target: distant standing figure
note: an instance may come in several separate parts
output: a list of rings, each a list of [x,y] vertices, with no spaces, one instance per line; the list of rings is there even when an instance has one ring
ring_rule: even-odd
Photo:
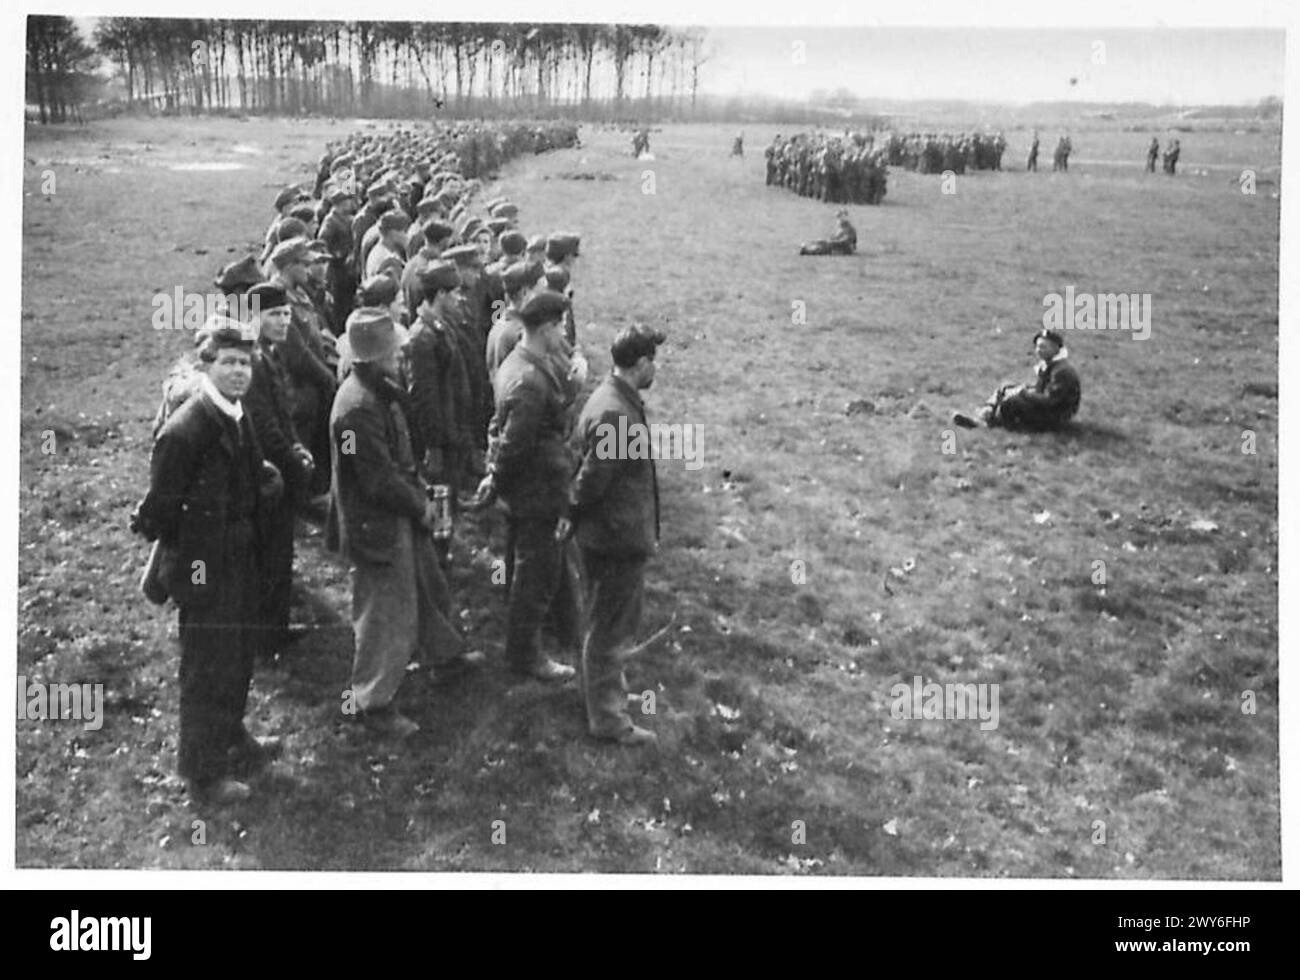
[[[1054,156],[1054,171],[1058,170],[1068,172],[1068,158],[1072,148],[1070,140],[1068,136],[1062,136],[1058,142]]]
[[[1154,173],[1156,161],[1159,155],[1159,145],[1157,137],[1153,137],[1147,151],[1146,172],[1150,173]]]
[[[1176,167],[1180,152],[1180,145],[1179,140],[1174,139],[1164,156],[1164,169],[1167,174],[1174,175],[1176,172]]]
[[[1037,163],[1039,148],[1039,142],[1038,133],[1034,132],[1027,163],[1027,171],[1037,171]]]
[[[734,138],[731,155],[737,157],[743,157],[743,131]]]

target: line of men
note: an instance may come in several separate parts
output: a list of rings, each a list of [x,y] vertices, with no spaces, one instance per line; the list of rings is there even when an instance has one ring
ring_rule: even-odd
[[[968,170],[1001,170],[1001,158],[1007,147],[1007,142],[1002,133],[904,133],[885,133],[881,141],[885,151],[885,163],[924,173],[940,173],[950,170],[961,175]]]
[[[413,656],[452,674],[485,661],[460,635],[443,569],[450,537],[448,503],[473,484],[478,507],[498,498],[507,514],[510,567],[505,660],[518,677],[563,682],[576,672],[542,652],[544,628],[566,654],[580,656],[589,730],[593,736],[633,745],[655,738],[626,715],[623,659],[639,624],[646,561],[659,540],[658,488],[653,460],[600,453],[602,425],[646,424],[640,393],[653,383],[655,354],[665,335],[639,326],[621,331],[611,349],[613,369],[579,411],[586,362],[576,344],[569,282],[579,251],[579,236],[561,232],[529,241],[517,228],[518,207],[502,198],[482,204],[488,219],[468,213],[476,186],[462,177],[442,131],[355,134],[327,151],[320,197],[289,187],[277,197],[264,268],[251,256],[222,270],[217,283],[240,303],[213,317],[197,337],[195,370],[169,378],[155,436],[149,491],[133,515],[132,528],[155,543],[143,589],[156,603],[171,598],[180,609],[180,771],[197,800],[222,804],[248,798],[246,778],[266,767],[280,746],[253,737],[242,722],[255,658],[276,656],[303,633],[290,628],[294,514],[312,501],[323,472],[329,489],[326,538],[352,565],[354,654],[346,702],[371,730],[403,738],[419,729],[394,706],[398,689]],[[343,296],[335,276],[355,276],[365,268],[353,297]],[[316,225],[305,223],[304,205],[325,213]]]
[[[785,187],[799,195],[834,203],[879,204],[885,195],[887,178],[885,151],[875,145],[872,133],[832,134],[818,133],[799,133],[787,138],[778,133],[765,151],[767,185]]]

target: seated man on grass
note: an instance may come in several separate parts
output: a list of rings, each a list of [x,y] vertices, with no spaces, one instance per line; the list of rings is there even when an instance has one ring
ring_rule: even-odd
[[[959,412],[952,416],[954,424],[975,429],[981,425],[1028,431],[1047,431],[1061,428],[1074,417],[1080,404],[1081,388],[1079,376],[1067,359],[1068,353],[1059,332],[1044,329],[1034,336],[1035,349],[1040,362],[1036,367],[1036,376],[1032,385],[1004,385],[998,388],[988,403],[972,417]]]

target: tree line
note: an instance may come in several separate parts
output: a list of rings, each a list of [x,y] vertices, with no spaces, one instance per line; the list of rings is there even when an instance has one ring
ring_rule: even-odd
[[[578,116],[592,118],[687,116],[697,108],[701,70],[713,55],[704,29],[622,24],[482,24],[451,22],[314,21],[108,17],[100,19],[88,44],[69,17],[31,15],[27,27],[27,100],[38,108],[40,121],[60,121],[97,94],[99,103],[153,111],[395,116],[428,115],[431,105],[448,116]]]

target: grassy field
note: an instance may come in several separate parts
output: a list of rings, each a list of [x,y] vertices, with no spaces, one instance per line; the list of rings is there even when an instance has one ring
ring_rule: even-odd
[[[661,461],[664,543],[650,570],[646,633],[677,616],[672,632],[628,670],[634,690],[656,692],[657,750],[606,749],[586,739],[577,690],[508,685],[499,664],[505,599],[489,575],[503,538],[500,517],[488,516],[458,541],[453,577],[467,632],[494,660],[482,675],[447,684],[411,672],[398,699],[424,730],[400,750],[357,733],[338,711],[351,657],[347,574],[310,525],[301,526],[299,615],[319,628],[281,664],[257,671],[249,711],[254,732],[283,736],[286,759],[248,804],[222,811],[192,810],[176,777],[176,618],[137,595],[145,544],[127,532],[127,515],[146,487],[149,431],[162,375],[191,337],[152,330],[150,297],[178,286],[205,291],[216,268],[260,243],[275,187],[307,177],[323,143],[353,122],[128,121],[28,132],[25,153],[18,672],[33,681],[104,683],[107,717],[97,733],[70,721],[18,723],[16,862],[20,867],[473,870],[1217,879],[1279,879],[1277,547],[1278,133],[1182,132],[1184,175],[1141,174],[1147,134],[1076,126],[1071,173],[1022,173],[1024,133],[1010,131],[1009,172],[964,176],[944,195],[938,177],[891,171],[885,206],[852,208],[861,246],[856,257],[799,258],[798,242],[829,232],[835,207],[764,186],[761,147],[774,130],[749,127],[744,161],[727,158],[733,127],[668,127],[652,135],[653,162],[630,159],[626,133],[584,130],[585,147],[515,163],[487,188],[519,202],[526,232],[573,229],[583,236],[575,307],[597,374],[616,330],[639,319],[670,331],[648,407],[653,420],[700,426],[704,467]],[[1079,422],[1068,434],[1033,437],[950,429],[949,412],[976,406],[999,381],[1028,379],[1044,296],[1065,290],[1151,294],[1152,334],[1074,333],[1066,338],[1085,387]],[[923,681],[999,685],[999,725],[893,717],[891,687]],[[1259,192],[1241,194],[1237,175],[1255,169]]]

